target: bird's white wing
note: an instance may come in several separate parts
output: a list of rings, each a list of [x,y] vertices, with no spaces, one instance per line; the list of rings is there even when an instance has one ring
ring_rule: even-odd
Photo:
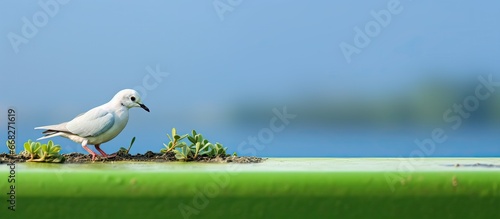
[[[114,122],[114,118],[112,113],[99,107],[97,107],[85,113],[78,116],[66,124],[66,128],[72,133],[82,137],[92,137],[97,136],[107,131],[113,126]]]

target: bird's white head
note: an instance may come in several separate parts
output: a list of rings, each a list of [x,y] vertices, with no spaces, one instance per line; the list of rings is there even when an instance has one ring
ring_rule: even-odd
[[[150,112],[149,108],[144,105],[141,101],[141,98],[138,92],[132,89],[125,89],[120,91],[114,96],[112,100],[113,102],[117,102],[124,106],[128,108],[136,107],[140,107],[142,108],[148,112]]]

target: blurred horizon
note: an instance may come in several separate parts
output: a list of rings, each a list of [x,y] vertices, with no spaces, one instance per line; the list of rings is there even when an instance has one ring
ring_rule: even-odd
[[[220,142],[240,155],[274,156],[353,157],[407,157],[418,148],[414,141],[430,138],[434,129],[443,129],[448,139],[436,145],[436,150],[428,156],[500,156],[500,140],[495,135],[500,129],[500,91],[485,88],[479,77],[500,83],[500,29],[495,28],[500,16],[497,11],[500,3],[492,0],[482,2],[428,1],[399,1],[400,13],[393,13],[385,26],[373,14],[388,11],[393,0],[362,2],[342,2],[320,1],[313,4],[303,1],[243,2],[221,15],[211,2],[177,1],[125,2],[69,1],[65,4],[52,0],[41,0],[42,3],[26,1],[8,1],[0,10],[0,52],[0,139],[6,139],[6,110],[13,106],[17,112],[17,153],[25,140],[41,137],[41,132],[32,129],[37,126],[55,124],[71,120],[75,116],[110,100],[117,91],[126,88],[140,89],[144,103],[152,110],[131,109],[129,123],[122,133],[102,147],[106,152],[113,152],[129,144],[131,137],[138,137],[131,153],[160,150],[168,132],[174,127],[180,132],[187,133],[195,129],[211,140]],[[286,107],[288,113],[296,115],[281,131],[275,133],[262,150],[240,145],[270,126],[270,120]],[[22,36],[27,20],[35,25],[34,17],[47,12],[40,4],[57,4],[57,10],[52,6],[53,16],[48,14],[46,24],[39,27],[33,37],[27,37],[27,42],[14,47],[9,37],[13,33]],[[356,46],[356,27],[366,32],[365,26],[379,21],[379,30],[358,53],[353,53],[349,63],[339,46],[344,42]],[[63,145],[63,153],[84,152],[80,145],[64,138],[52,138],[54,142]],[[472,110],[458,111],[457,105],[475,104]],[[490,94],[483,100],[476,98],[479,85],[481,94]],[[0,147],[0,153],[7,152],[7,147]]]

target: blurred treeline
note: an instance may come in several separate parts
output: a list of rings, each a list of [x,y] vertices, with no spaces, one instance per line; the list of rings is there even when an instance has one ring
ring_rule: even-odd
[[[447,110],[453,111],[447,117],[460,116],[463,122],[460,126],[476,127],[480,126],[487,127],[500,127],[500,86],[485,100],[479,100],[479,106],[476,111],[469,112],[464,108],[465,113],[470,113],[469,118],[464,118],[453,108],[453,104],[462,105],[467,96],[475,95],[476,87],[481,85],[477,77],[482,76],[487,80],[488,74],[475,75],[459,78],[428,76],[417,81],[411,86],[382,96],[366,97],[370,95],[353,95],[347,92],[339,98],[339,94],[326,93],[300,96],[294,99],[278,103],[265,103],[254,101],[247,101],[237,105],[232,111],[232,121],[241,124],[261,123],[269,120],[272,115],[271,109],[275,107],[279,108],[286,105],[289,113],[298,115],[294,122],[303,125],[334,127],[350,127],[396,129],[444,126],[450,126],[455,123],[445,121],[444,115]],[[487,88],[482,88],[481,93],[483,94],[488,92]],[[500,78],[493,75],[493,81],[500,81],[495,79]]]

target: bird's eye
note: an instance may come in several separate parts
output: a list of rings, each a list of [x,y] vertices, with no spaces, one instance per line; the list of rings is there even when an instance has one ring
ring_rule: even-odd
[[[130,98],[131,101],[135,101],[137,99],[133,96],[131,97]]]

